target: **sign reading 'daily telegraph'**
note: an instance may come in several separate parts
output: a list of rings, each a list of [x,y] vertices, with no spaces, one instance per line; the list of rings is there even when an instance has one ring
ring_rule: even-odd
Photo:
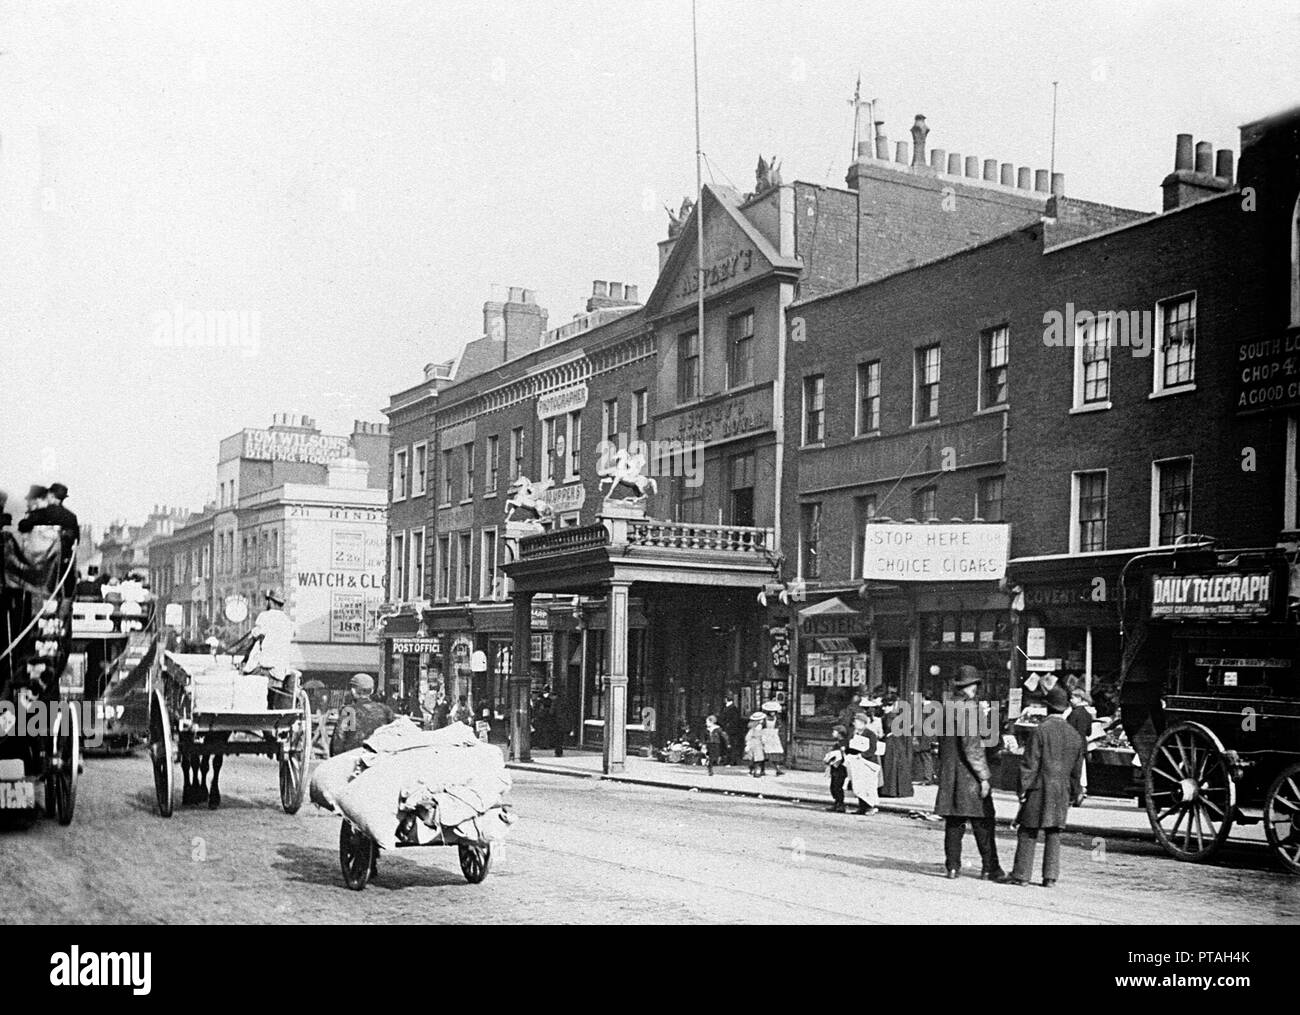
[[[243,434],[243,458],[255,460],[278,461],[311,464],[325,464],[347,456],[350,446],[349,437],[252,429],[244,429]]]
[[[1005,576],[1009,539],[1009,526],[1001,524],[902,524],[880,523],[865,526],[863,578],[896,581],[983,581],[998,580]]]
[[[1203,618],[1226,619],[1266,617],[1272,613],[1275,589],[1273,572],[1267,570],[1211,575],[1156,575],[1152,577],[1151,617],[1156,618]]]

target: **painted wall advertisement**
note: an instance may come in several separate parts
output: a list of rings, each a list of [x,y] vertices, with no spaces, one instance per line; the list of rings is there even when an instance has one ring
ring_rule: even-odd
[[[376,643],[378,639],[378,607],[384,602],[385,528],[383,521],[341,521],[325,517],[292,518],[295,559],[290,575],[294,583],[293,609],[297,640],[307,642]]]

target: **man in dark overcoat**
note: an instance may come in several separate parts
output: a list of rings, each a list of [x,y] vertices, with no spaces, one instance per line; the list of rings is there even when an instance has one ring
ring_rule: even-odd
[[[1007,879],[998,859],[995,835],[995,814],[992,796],[991,775],[982,738],[979,733],[977,696],[981,680],[978,671],[972,666],[963,664],[953,685],[959,708],[946,708],[939,740],[938,787],[935,803],[935,813],[945,818],[945,867],[949,880],[960,876],[962,847],[966,825],[969,820],[982,863],[982,878],[1004,883]]]
[[[1066,721],[1065,714],[1070,707],[1069,695],[1062,686],[1056,686],[1047,693],[1047,705],[1049,714],[1034,732],[1022,760],[1020,775],[1020,794],[1021,806],[1018,818],[1018,838],[1011,884],[1024,885],[1030,882],[1039,831],[1044,834],[1043,887],[1054,887],[1059,876],[1061,828],[1065,825],[1070,805],[1081,801],[1083,791],[1081,781],[1085,745],[1083,739]]]

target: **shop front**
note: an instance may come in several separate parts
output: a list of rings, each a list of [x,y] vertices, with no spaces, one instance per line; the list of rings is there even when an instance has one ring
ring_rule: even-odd
[[[863,693],[880,681],[872,679],[881,669],[878,656],[873,667],[873,655],[879,650],[874,640],[871,619],[856,594],[846,594],[810,603],[796,613],[791,661],[795,687],[792,742],[792,764],[797,767],[816,768],[833,741],[832,727],[849,704],[854,693]]]

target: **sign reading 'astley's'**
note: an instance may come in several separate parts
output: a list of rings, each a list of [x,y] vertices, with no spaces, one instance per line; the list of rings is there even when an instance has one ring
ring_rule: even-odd
[[[735,252],[703,268],[704,287],[706,291],[718,285],[749,272],[753,263],[753,252],[750,248]],[[689,297],[698,292],[700,271],[697,267],[688,272],[683,273],[679,293],[680,297]]]
[[[768,430],[772,428],[772,391],[770,385],[761,389],[730,397],[706,406],[664,418],[656,428],[659,438],[707,446]]]
[[[1274,601],[1274,574],[1270,571],[1263,570],[1210,575],[1153,575],[1152,583],[1151,616],[1155,618],[1200,618],[1233,619],[1266,617],[1272,613]]]
[[[350,446],[349,438],[308,433],[245,429],[243,433],[243,457],[247,459],[312,464],[325,464],[347,456]]]
[[[1300,330],[1294,329],[1282,337],[1239,343],[1235,368],[1237,372],[1237,392],[1236,411],[1240,414],[1273,410],[1300,405]]]
[[[1005,524],[911,524],[871,523],[865,527],[863,579],[946,582],[999,580],[1005,575],[1010,530]]]
[[[588,402],[589,390],[586,382],[540,396],[537,401],[536,409],[538,418],[542,420],[558,415],[584,408]]]

